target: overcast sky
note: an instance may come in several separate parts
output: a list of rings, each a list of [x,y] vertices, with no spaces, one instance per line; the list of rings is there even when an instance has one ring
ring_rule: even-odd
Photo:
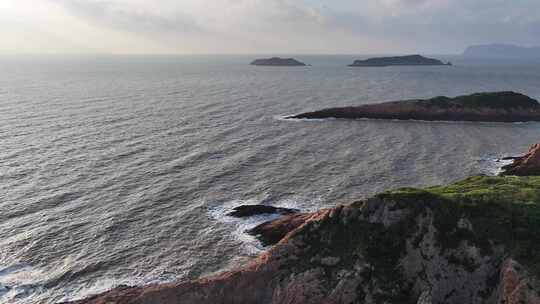
[[[461,53],[467,45],[497,42],[512,43],[531,46],[540,44],[540,0],[0,0],[0,52],[11,53],[213,53],[221,54],[234,53],[327,53],[364,54],[387,53],[409,53],[442,54]]]

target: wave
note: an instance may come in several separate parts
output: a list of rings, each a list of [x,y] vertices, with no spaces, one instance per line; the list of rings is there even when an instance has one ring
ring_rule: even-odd
[[[219,222],[232,225],[233,229],[232,233],[236,239],[242,243],[242,248],[245,253],[249,255],[256,255],[268,248],[263,246],[256,238],[246,233],[245,231],[253,228],[265,222],[273,220],[283,216],[278,214],[265,214],[242,218],[231,217],[227,215],[229,213],[236,207],[243,205],[271,205],[277,207],[296,209],[303,211],[312,211],[316,208],[306,208],[306,205],[301,204],[299,199],[281,199],[274,201],[271,196],[266,195],[263,199],[255,198],[244,200],[231,200],[209,209],[208,213],[211,218]]]

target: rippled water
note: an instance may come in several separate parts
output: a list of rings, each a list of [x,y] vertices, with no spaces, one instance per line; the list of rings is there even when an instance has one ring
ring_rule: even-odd
[[[78,298],[122,284],[135,284],[197,277],[240,264],[261,250],[260,245],[241,231],[265,219],[235,220],[223,215],[235,205],[263,203],[311,210],[365,197],[389,188],[447,183],[476,173],[492,173],[497,169],[496,157],[521,152],[540,138],[540,124],[413,122],[358,120],[284,121],[282,115],[333,106],[494,90],[515,90],[540,99],[540,65],[503,65],[458,61],[455,67],[346,68],[355,57],[341,56],[297,56],[314,66],[295,68],[257,67],[246,65],[253,57],[232,56],[140,57],[0,57],[0,238],[0,302],[29,303],[47,303]]]

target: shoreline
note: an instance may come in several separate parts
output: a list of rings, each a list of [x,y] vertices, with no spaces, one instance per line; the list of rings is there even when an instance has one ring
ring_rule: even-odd
[[[488,303],[519,303],[514,301],[506,302],[513,295],[519,294],[515,301],[540,302],[540,273],[532,266],[540,261],[540,257],[516,253],[513,248],[513,234],[503,229],[519,229],[540,213],[540,200],[531,206],[529,200],[540,197],[540,176],[499,176],[475,176],[444,186],[435,186],[422,189],[404,188],[387,191],[366,199],[307,214],[276,244],[244,266],[196,280],[134,287],[121,286],[104,293],[69,303],[85,304],[126,303],[298,303],[349,303],[361,300],[372,304],[380,297],[402,301],[429,299],[429,303],[461,303],[473,291],[475,302],[490,299]],[[527,161],[540,156],[540,144],[532,147],[525,156],[515,158],[513,164],[527,165]],[[540,246],[540,237],[534,229],[525,233],[523,241],[532,246]],[[523,217],[507,228],[504,220],[509,208]],[[427,276],[418,276],[417,269],[428,272]],[[495,274],[498,278],[495,283],[490,283]],[[539,163],[528,163],[536,168]],[[517,280],[519,285],[508,285]],[[494,228],[484,231],[484,226]]]

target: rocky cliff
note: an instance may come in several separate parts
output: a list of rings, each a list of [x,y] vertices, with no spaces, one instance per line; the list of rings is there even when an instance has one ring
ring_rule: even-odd
[[[161,303],[347,303],[400,303],[434,304],[493,303],[500,304],[539,303],[540,239],[540,177],[498,177],[476,176],[454,184],[423,189],[406,188],[383,193],[369,199],[311,214],[277,244],[246,267],[195,281],[140,287],[120,288],[76,303]]]
[[[352,119],[362,118],[381,119],[386,119],[440,121],[474,121],[497,122],[507,122],[540,121],[540,104],[535,100],[525,95],[513,92],[490,92],[486,93],[479,93],[451,98],[442,96],[429,99],[396,101],[347,107],[331,108],[318,111],[303,113],[286,118],[299,119],[343,118]]]
[[[527,153],[523,156],[513,158],[514,160],[512,164],[503,167],[502,175],[516,175],[523,176],[540,175],[540,143],[539,143],[532,146]]]

